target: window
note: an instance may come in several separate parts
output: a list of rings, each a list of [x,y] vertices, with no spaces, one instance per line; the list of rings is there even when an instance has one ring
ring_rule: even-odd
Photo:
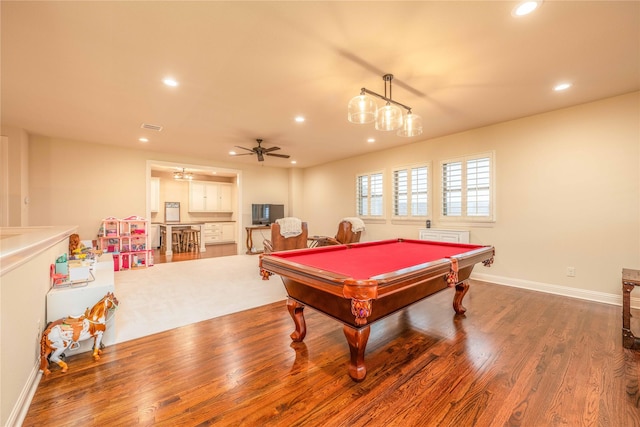
[[[363,217],[377,217],[382,218],[384,213],[383,196],[383,175],[380,171],[376,173],[358,175],[356,180],[357,186],[356,192],[357,194],[357,215]]]
[[[442,163],[442,216],[446,218],[458,218],[463,220],[476,221],[480,220],[493,221],[493,189],[492,185],[493,173],[493,153],[467,157],[461,159],[447,160]]]
[[[423,165],[402,169],[397,169],[393,171],[393,217],[416,218],[425,218],[428,214],[428,167]]]

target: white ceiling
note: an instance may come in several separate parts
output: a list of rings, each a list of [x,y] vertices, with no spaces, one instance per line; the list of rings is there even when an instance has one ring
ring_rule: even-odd
[[[348,2],[180,2],[176,1],[86,2],[15,2],[3,0],[1,4],[1,112],[3,125],[17,126],[35,134],[194,156],[205,164],[258,162],[255,156],[230,157],[227,153],[237,145],[253,148],[256,138],[263,138],[265,147],[277,146],[292,159],[265,157],[265,166],[292,167],[288,160],[297,159],[297,167],[305,167],[626,93],[640,89],[640,1],[547,1],[530,16],[515,18],[510,13],[517,2],[501,1]],[[374,130],[373,125],[355,125],[346,121],[347,102],[363,87],[384,94],[383,73],[394,73],[393,99],[409,106],[423,118],[425,131],[421,137],[403,138]],[[554,92],[552,87],[563,80],[574,83],[570,91]],[[175,88],[164,86],[161,80],[170,75],[181,83]],[[164,126],[160,133],[140,128],[142,123]],[[299,113],[307,118],[301,125],[293,120]],[[140,136],[148,136],[150,143],[137,142]],[[376,137],[376,143],[366,143],[368,137]]]

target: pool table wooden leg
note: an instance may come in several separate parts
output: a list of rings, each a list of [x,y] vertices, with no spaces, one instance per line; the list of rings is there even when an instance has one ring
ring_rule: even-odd
[[[370,334],[370,325],[359,329],[351,328],[353,327],[343,326],[343,330],[348,342],[350,350],[350,362],[348,370],[352,379],[359,382],[363,380],[366,376],[366,368],[364,362],[364,357],[366,345]]]
[[[465,295],[469,289],[469,284],[467,280],[459,283],[455,286],[456,289],[453,302],[453,308],[457,314],[463,314],[466,312],[466,308],[462,305],[462,301]]]
[[[306,323],[304,317],[304,305],[296,301],[291,298],[287,298],[287,307],[290,314],[294,322],[295,326],[295,331],[289,335],[294,342],[302,342],[306,335]]]

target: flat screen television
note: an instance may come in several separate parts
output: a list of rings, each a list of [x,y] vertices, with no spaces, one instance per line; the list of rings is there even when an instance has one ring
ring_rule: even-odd
[[[284,205],[280,204],[252,204],[252,225],[269,225],[273,223],[278,219],[284,218]]]

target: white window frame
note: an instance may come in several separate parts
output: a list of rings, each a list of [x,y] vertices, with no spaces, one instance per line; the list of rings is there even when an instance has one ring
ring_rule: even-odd
[[[393,168],[391,172],[392,198],[391,215],[393,220],[418,220],[423,221],[430,217],[431,199],[431,172],[430,163],[422,163]],[[415,170],[425,168],[425,183],[426,209],[424,214],[414,212],[414,206],[419,196],[414,194],[414,190]],[[397,175],[401,172],[405,172],[407,177],[406,188],[406,215],[401,215],[397,213],[399,195],[398,190]]]
[[[383,171],[376,171],[374,172],[358,174],[355,181],[356,187],[356,215],[363,219],[385,219],[385,193],[384,189],[385,181]],[[361,195],[361,186],[360,184],[362,179],[366,179],[367,183],[367,195]],[[374,205],[380,207],[380,213],[372,213]],[[366,204],[366,211],[360,208],[364,204]],[[372,181],[374,181],[374,185],[372,185]],[[373,190],[375,194],[371,194]],[[364,198],[364,203],[361,202]]]
[[[440,161],[440,189],[439,193],[440,205],[440,212],[439,219],[444,222],[469,223],[491,223],[495,222],[495,188],[496,184],[495,173],[495,154],[493,151],[473,155],[450,159]],[[489,164],[488,169],[489,174],[488,193],[488,215],[474,215],[469,213],[469,194],[470,194],[468,170],[467,170],[469,163],[481,159],[489,159]],[[461,167],[460,174],[460,186],[458,187],[460,192],[460,215],[445,215],[445,210],[447,203],[445,200],[445,187],[446,181],[444,175],[445,165],[459,163]],[[486,185],[481,187],[486,189]]]

